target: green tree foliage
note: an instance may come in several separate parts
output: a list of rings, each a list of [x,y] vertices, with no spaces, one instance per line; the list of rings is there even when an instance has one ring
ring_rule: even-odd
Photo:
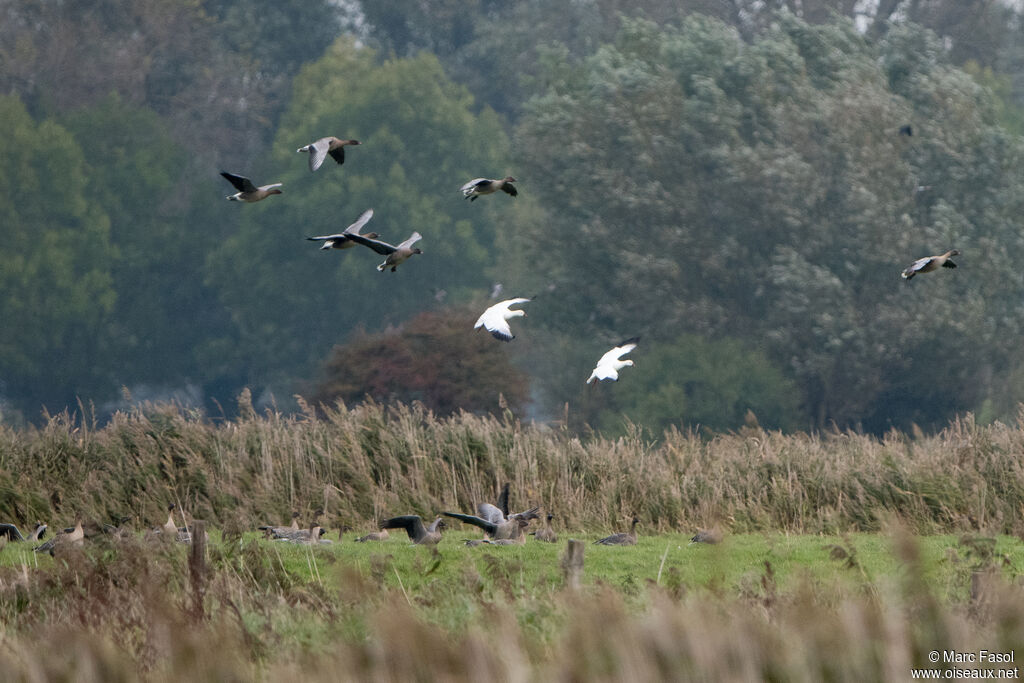
[[[114,93],[95,105],[63,116],[64,125],[73,133],[89,162],[88,191],[110,219],[110,234],[120,253],[111,275],[117,298],[107,329],[109,357],[93,361],[112,365],[110,372],[115,383],[136,388],[142,384],[173,389],[216,381],[220,371],[203,353],[232,333],[224,314],[203,282],[204,255],[223,236],[210,226],[218,224],[216,209],[227,212],[220,202],[204,211],[209,192],[200,190],[195,179],[188,177],[190,167],[187,150],[172,140],[161,118],[150,110],[132,106]]]
[[[377,62],[374,52],[341,39],[321,60],[304,68],[293,84],[293,99],[279,129],[272,157],[279,172],[263,174],[256,180],[284,182],[284,194],[253,205],[237,206],[238,228],[209,259],[208,276],[241,331],[246,365],[255,369],[248,381],[257,386],[306,374],[323,352],[360,326],[372,330],[399,323],[441,302],[462,300],[490,284],[483,271],[494,262],[491,253],[499,217],[514,213],[516,201],[505,195],[467,203],[457,189],[468,179],[485,175],[501,177],[508,172],[507,138],[496,115],[488,109],[474,116],[469,92],[446,78],[436,58],[429,55]],[[365,229],[396,245],[418,230],[424,255],[414,257],[393,273],[374,270],[384,258],[364,247],[322,252],[304,237],[339,232],[370,207],[376,214]],[[349,147],[343,167],[328,159],[316,173],[309,173],[306,156],[294,150],[325,135],[359,139],[363,146]]]
[[[473,333],[474,313],[460,309],[446,309],[441,311],[422,313],[398,329],[370,335],[362,334],[334,350],[325,365],[322,378],[311,396],[316,404],[331,405],[339,400],[351,405],[368,397],[378,402],[400,401],[405,403],[420,402],[436,414],[447,415],[461,411],[498,413],[503,406],[517,412],[525,404],[528,394],[528,378],[510,362],[506,346],[483,333]]]
[[[992,94],[949,65],[935,36],[916,27],[895,28],[878,44],[869,43],[848,24],[812,26],[786,14],[748,46],[732,28],[707,18],[690,17],[678,28],[628,20],[616,41],[562,74],[549,93],[534,100],[517,132],[524,173],[535,179],[539,201],[549,208],[548,219],[517,226],[534,273],[561,294],[560,325],[601,336],[654,333],[660,339],[684,333],[765,339],[771,358],[795,378],[817,424],[866,421],[872,428],[916,418],[913,407],[953,384],[956,408],[972,407],[987,390],[985,382],[1019,359],[1010,342],[1019,334],[1024,283],[1014,263],[1024,255],[1019,219],[1021,143],[996,125]],[[902,285],[898,272],[912,260],[955,246],[966,252],[961,270]],[[881,410],[883,396],[900,395],[906,411]],[[897,133],[906,122],[916,125],[912,138]]]
[[[623,417],[631,424],[639,424],[658,434],[672,426],[692,425],[718,432],[736,429],[744,424],[749,411],[755,414],[761,426],[770,429],[792,429],[799,426],[793,418],[799,414],[799,391],[762,352],[748,350],[740,341],[729,339],[709,341],[693,335],[683,335],[672,343],[645,345],[631,354],[636,366],[623,371],[620,382],[586,386],[576,404],[582,406],[585,412],[596,412],[592,425],[613,432],[623,430]]]
[[[51,2],[47,0],[0,0],[0,91],[19,93],[35,116],[43,117],[92,105],[113,91],[133,105],[147,107],[162,115],[180,144],[205,156],[214,151],[236,163],[262,155],[286,102],[291,78],[304,61],[315,60],[352,18],[344,5],[323,0],[286,0],[233,3],[209,0],[98,0],[90,2]]]
[[[97,201],[89,195],[88,167],[80,147],[67,130],[52,120],[34,122],[17,96],[4,96],[0,98],[0,124],[6,132],[0,141],[0,184],[5,188],[0,198],[0,372],[0,395],[7,397],[32,418],[43,404],[56,411],[75,403],[76,397],[100,397],[109,386],[104,366],[95,362],[105,350],[100,331],[115,305],[116,298],[111,271],[117,253],[110,240],[109,220]]]

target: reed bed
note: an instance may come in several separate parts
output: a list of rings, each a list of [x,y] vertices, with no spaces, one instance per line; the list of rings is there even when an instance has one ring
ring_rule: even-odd
[[[67,413],[52,417],[43,426],[18,429],[0,426],[0,519],[30,524],[38,519],[65,524],[75,513],[100,521],[132,514],[139,524],[162,521],[167,503],[175,501],[190,515],[230,529],[251,528],[255,523],[288,519],[290,511],[323,508],[333,522],[364,526],[385,515],[415,512],[427,517],[443,509],[472,509],[477,502],[493,499],[502,482],[512,482],[513,505],[535,504],[556,512],[569,528],[610,527],[638,514],[650,530],[678,530],[718,524],[735,532],[770,530],[815,533],[879,530],[893,516],[919,534],[977,530],[1024,535],[1024,426],[977,425],[969,414],[933,436],[891,433],[881,438],[848,432],[782,434],[755,428],[711,436],[672,430],[655,439],[636,428],[621,438],[574,434],[563,428],[522,423],[509,413],[499,417],[465,414],[439,419],[418,406],[366,404],[315,411],[307,405],[299,415],[257,414],[244,394],[239,419],[212,421],[195,411],[170,404],[144,404],[116,414],[102,427]]]

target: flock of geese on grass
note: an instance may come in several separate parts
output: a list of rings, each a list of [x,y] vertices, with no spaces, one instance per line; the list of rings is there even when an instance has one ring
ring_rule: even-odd
[[[547,513],[542,527],[527,533],[531,521],[540,519],[539,507],[532,507],[522,512],[509,513],[510,484],[506,483],[499,494],[497,504],[482,503],[477,506],[476,515],[444,511],[427,526],[419,515],[402,515],[382,520],[375,531],[352,540],[361,543],[388,540],[390,529],[403,529],[413,545],[437,545],[442,539],[441,529],[448,526],[444,516],[482,529],[483,538],[465,540],[465,545],[471,547],[486,545],[523,545],[529,535],[541,542],[556,543],[559,537],[552,526],[553,514]],[[84,524],[79,516],[75,526],[63,529],[57,534],[33,549],[52,555],[67,549],[83,546],[87,539],[103,534],[119,539],[134,533],[127,525],[131,517],[121,517],[113,524]],[[300,512],[293,512],[289,526],[260,525],[256,528],[268,539],[295,544],[310,545],[332,544],[333,540],[322,538],[328,531],[319,523],[324,510],[317,510],[309,528],[299,523]],[[187,526],[178,526],[175,517],[176,503],[168,504],[168,519],[163,525],[149,529],[144,533],[147,539],[188,544],[192,542],[194,532]],[[29,535],[25,535],[13,524],[0,522],[0,549],[8,542],[42,542],[48,526],[40,521]],[[630,531],[617,533],[595,540],[596,545],[636,546],[639,519],[633,516]],[[701,530],[691,539],[691,543],[718,543],[723,538],[718,530]],[[338,534],[339,542],[348,527],[342,526]]]
[[[483,538],[465,540],[465,545],[471,547],[486,545],[523,545],[529,535],[541,542],[556,543],[558,536],[552,525],[553,513],[546,513],[542,528],[527,532],[531,521],[540,519],[540,508],[535,506],[518,513],[510,513],[510,484],[506,483],[499,494],[497,504],[479,503],[475,515],[444,511],[427,525],[419,515],[402,515],[381,520],[378,530],[353,539],[360,543],[388,540],[391,529],[403,529],[413,545],[436,545],[442,540],[442,529],[448,526],[445,516],[482,529]],[[291,525],[286,527],[258,526],[269,539],[297,543],[332,543],[327,539],[318,538],[323,532],[318,521],[323,510],[318,510],[310,530],[302,529],[298,522],[299,513],[293,513]],[[638,539],[636,528],[641,521],[634,516],[629,531],[609,535],[593,542],[600,545],[636,545]],[[714,544],[722,541],[722,534],[717,529],[700,530],[689,542]]]
[[[122,516],[113,523],[92,524],[84,525],[81,516],[77,516],[75,526],[64,528],[48,540],[33,548],[34,552],[42,552],[54,555],[56,551],[67,548],[83,546],[85,540],[102,534],[118,538],[126,537],[134,532],[126,524],[131,520],[131,516]],[[168,505],[168,518],[164,525],[147,530],[147,535],[154,538],[168,539],[187,544],[192,542],[192,533],[187,526],[177,527],[174,516],[175,502]],[[38,521],[33,531],[26,536],[12,523],[0,523],[0,549],[8,542],[41,542],[49,526]]]

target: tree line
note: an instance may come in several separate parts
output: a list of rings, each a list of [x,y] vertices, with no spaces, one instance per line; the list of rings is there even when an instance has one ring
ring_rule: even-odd
[[[184,2],[62,4],[0,1],[0,118],[9,134],[0,142],[3,228],[0,239],[0,394],[6,420],[93,401],[101,412],[119,406],[121,386],[134,396],[228,405],[243,385],[284,405],[295,391],[331,400],[422,400],[440,410],[494,410],[498,401],[546,420],[569,413],[572,424],[622,430],[625,419],[654,429],[691,424],[727,431],[754,417],[768,427],[855,426],[871,431],[941,424],[957,411],[974,410],[983,420],[1013,414],[1020,398],[1022,295],[1020,58],[1013,9],[990,3],[881,3],[869,17],[849,3],[582,2],[555,10],[551,3],[443,2]],[[537,296],[518,338],[506,347],[464,342],[445,396],[363,372],[375,358],[423,376],[424,334],[443,335],[485,303],[496,282],[511,296]],[[395,278],[384,278],[348,253],[320,252],[303,237],[337,231],[372,206],[374,230],[395,241],[418,229],[426,255]],[[582,381],[607,344],[637,334],[644,338],[628,381],[594,390]],[[343,166],[312,177],[296,148],[326,134],[361,139]],[[225,202],[220,169],[283,185],[284,195],[251,207]],[[456,189],[470,177],[519,177],[520,196],[507,202],[464,202]],[[956,247],[960,269],[901,283],[898,272],[915,258]],[[483,387],[463,387],[474,368],[498,368]]]

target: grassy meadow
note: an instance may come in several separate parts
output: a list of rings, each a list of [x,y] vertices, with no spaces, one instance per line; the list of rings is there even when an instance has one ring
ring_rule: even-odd
[[[0,519],[26,526],[40,518],[55,527],[127,516],[134,531],[123,538],[100,534],[51,558],[12,541],[0,549],[0,668],[10,680],[482,680],[907,680],[932,650],[1009,651],[1024,645],[1024,522],[1024,426],[977,425],[968,415],[937,435],[779,434],[755,428],[713,437],[677,432],[610,439],[500,418],[465,415],[440,420],[415,407],[368,405],[290,416],[254,413],[243,395],[239,420],[214,420],[172,405],[142,405],[102,426],[66,414],[38,428],[0,428]],[[512,508],[540,505],[555,514],[559,543],[467,548],[462,541],[480,535],[454,520],[437,549],[411,546],[399,533],[380,543],[352,543],[384,516],[411,513],[431,518],[443,510],[471,511],[477,502],[492,501],[504,481],[512,482]],[[321,507],[334,544],[313,547],[269,541],[253,530],[259,523],[283,523],[294,509],[307,517]],[[191,549],[144,532],[164,521],[171,501],[212,529],[204,554],[190,558]],[[561,566],[569,537],[586,541],[582,586],[568,588]],[[597,547],[592,540],[626,528],[633,514],[641,519],[636,547]],[[693,531],[712,526],[725,532],[719,545],[688,544]]]

